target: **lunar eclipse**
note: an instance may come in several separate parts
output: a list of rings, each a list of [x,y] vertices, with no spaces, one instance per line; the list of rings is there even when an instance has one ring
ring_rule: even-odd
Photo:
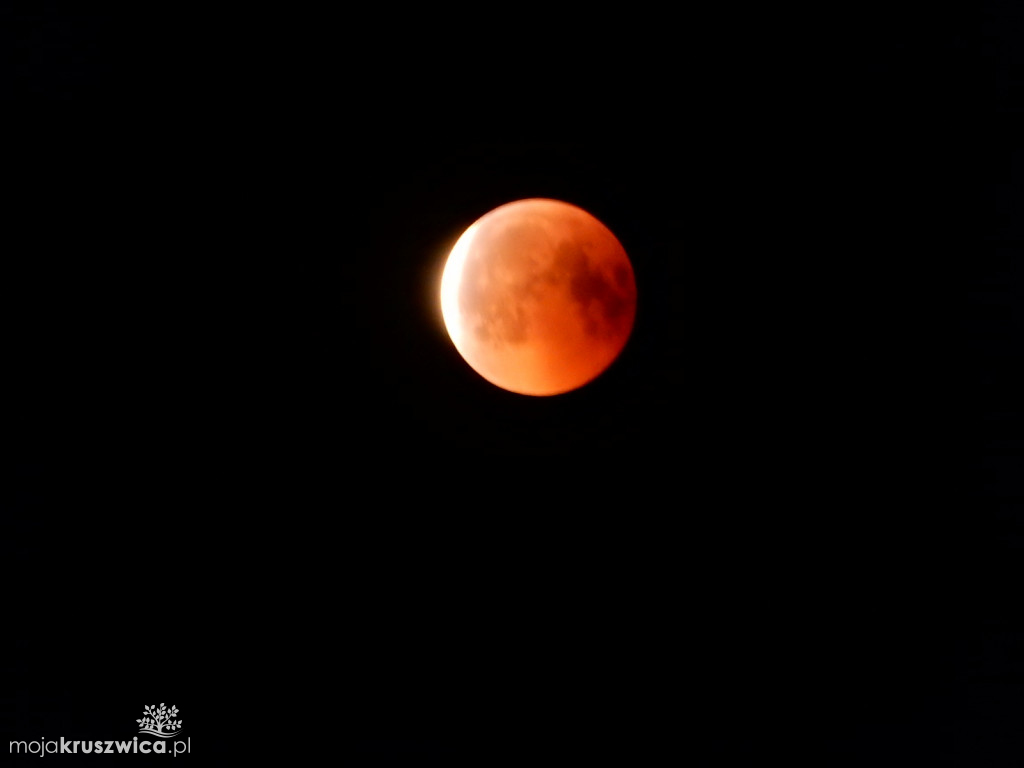
[[[459,237],[448,257],[441,280],[441,307],[445,325],[453,344],[471,368],[494,385],[519,394],[542,396],[561,394],[584,386],[605,371],[621,353],[632,331],[636,309],[636,284],[632,265],[621,243],[605,224],[580,207],[559,200],[532,198],[502,204],[477,220]]]

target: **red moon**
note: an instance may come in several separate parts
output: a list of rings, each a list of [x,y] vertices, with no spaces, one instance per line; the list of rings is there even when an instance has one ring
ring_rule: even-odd
[[[477,373],[500,388],[525,395],[550,396],[577,389],[602,374],[621,353],[632,330],[636,308],[636,285],[632,265],[621,243],[603,223],[582,208],[558,200],[537,198],[514,201],[497,207],[476,220],[458,239],[447,259],[441,279],[441,309],[447,331],[458,352]]]

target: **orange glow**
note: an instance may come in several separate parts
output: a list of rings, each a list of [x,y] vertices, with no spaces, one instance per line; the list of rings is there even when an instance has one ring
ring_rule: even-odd
[[[441,310],[450,338],[467,363],[488,381],[507,390],[528,395],[553,395],[576,389],[602,373],[621,352],[631,332],[635,316],[636,290],[633,268],[620,242],[604,224],[578,207],[556,200],[527,198],[495,208],[472,224],[455,244],[446,262],[441,284]]]

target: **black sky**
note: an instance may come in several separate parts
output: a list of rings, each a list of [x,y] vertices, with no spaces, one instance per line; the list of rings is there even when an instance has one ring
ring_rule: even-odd
[[[13,613],[2,703],[18,739],[107,732],[150,700],[177,704],[211,754],[231,755],[230,707],[264,707],[262,749],[359,765],[520,765],[532,762],[646,764],[666,749],[687,765],[753,765],[777,758],[819,765],[1013,765],[1020,708],[1021,628],[1010,585],[1020,557],[1022,151],[1019,17],[1000,3],[969,20],[888,9],[833,19],[809,39],[783,18],[692,8],[681,18],[619,10],[587,18],[486,12],[458,23],[434,8],[382,18],[310,9],[189,15],[167,8],[118,13],[43,2],[3,17],[12,31],[5,250],[8,407],[14,474],[2,543]],[[444,254],[468,224],[500,203],[532,196],[561,198],[593,212],[619,236],[634,264],[638,287],[637,326],[621,358],[592,385],[556,398],[521,397],[495,388],[469,370],[445,337],[436,298]],[[145,657],[166,644],[165,664]]]

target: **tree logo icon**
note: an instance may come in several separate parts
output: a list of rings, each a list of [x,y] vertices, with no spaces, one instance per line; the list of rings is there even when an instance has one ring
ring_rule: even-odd
[[[182,720],[173,719],[179,714],[176,706],[167,707],[162,702],[158,707],[154,705],[146,705],[144,711],[144,717],[136,720],[140,725],[139,732],[153,735],[162,738],[168,738],[180,732]]]

